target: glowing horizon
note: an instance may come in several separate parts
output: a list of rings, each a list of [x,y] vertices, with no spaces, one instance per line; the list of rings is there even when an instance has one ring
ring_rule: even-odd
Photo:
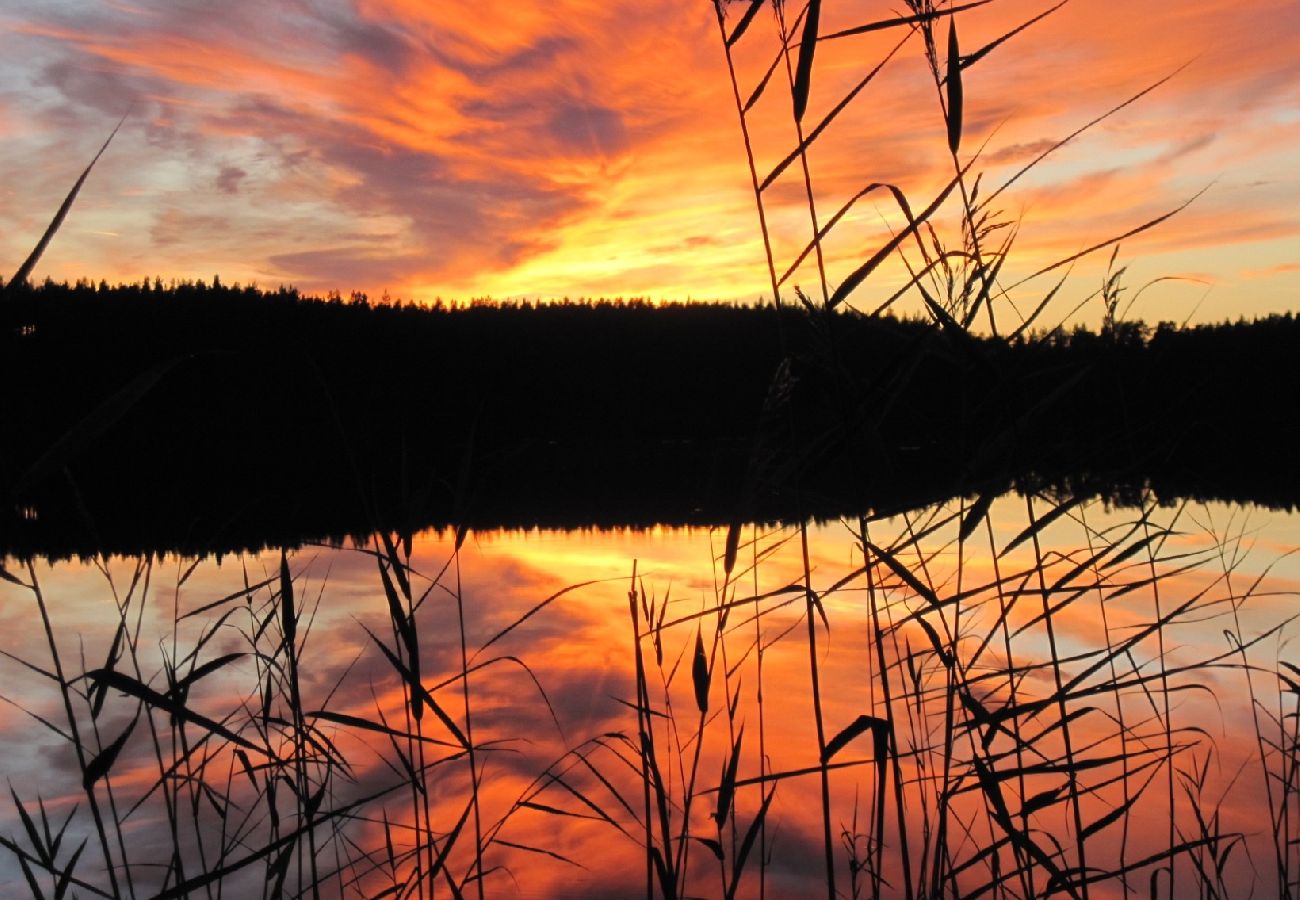
[[[636,10],[581,0],[532,5],[492,0],[431,6],[402,0],[323,0],[278,6],[238,0],[210,13],[200,4],[139,0],[56,0],[0,11],[0,154],[0,268],[8,278],[37,238],[73,180],[122,114],[127,120],[34,275],[62,279],[206,278],[410,298],[633,296],[751,301],[770,294],[741,139],[711,4],[681,0]],[[1133,310],[1144,319],[1215,320],[1295,310],[1299,294],[1300,66],[1280,36],[1300,34],[1300,9],[1281,0],[1197,0],[1118,19],[1101,0],[1076,0],[968,70],[966,160],[982,143],[989,185],[1107,109],[1185,65],[1170,81],[1061,151],[1006,195],[1005,216],[1022,222],[1016,271],[1022,273],[1139,225],[1207,191],[1178,216],[1121,248],[1132,288],[1167,275]],[[944,172],[942,124],[915,40],[842,122],[812,151],[812,173],[825,208],[870,181],[898,182],[915,206],[927,204]],[[818,118],[896,37],[860,39],[820,63],[810,113]],[[965,47],[979,47],[1050,5],[1004,0],[962,18]],[[833,276],[876,245],[895,215],[884,201],[865,205],[830,261]],[[807,230],[802,195],[793,183],[768,197],[777,244],[793,247]],[[756,139],[761,169],[789,149],[789,116],[769,98]],[[1104,254],[1079,266],[1060,305],[1066,310],[1096,289]],[[889,13],[885,5],[860,2],[834,7],[823,29]],[[870,309],[901,277],[883,269],[856,304]]]

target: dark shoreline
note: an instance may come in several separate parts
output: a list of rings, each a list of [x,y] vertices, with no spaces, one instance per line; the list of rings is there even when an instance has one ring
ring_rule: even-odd
[[[928,322],[719,306],[656,307],[636,302],[427,310],[303,298],[294,293],[194,285],[103,288],[46,285],[0,302],[0,392],[10,435],[0,452],[7,512],[0,520],[0,554],[68,556],[91,552],[226,551],[341,537],[381,527],[402,531],[455,523],[479,527],[614,527],[824,518],[913,507],[955,496],[1046,485],[1126,502],[1149,485],[1157,497],[1235,500],[1288,509],[1300,504],[1297,468],[1300,324],[1293,316],[1191,329],[1128,324],[1104,333],[1055,333],[1012,342],[943,331]]]

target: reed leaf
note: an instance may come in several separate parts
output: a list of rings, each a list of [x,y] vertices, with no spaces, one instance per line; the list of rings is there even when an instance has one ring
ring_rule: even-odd
[[[1131,809],[1142,795],[1143,791],[1138,791],[1122,803],[1086,826],[1081,834],[1085,840],[1117,821]]]
[[[708,662],[703,644],[701,632],[698,628],[692,665],[692,678],[695,698],[699,710],[702,714],[707,713],[710,683],[711,679]]]
[[[459,745],[452,744],[424,735],[416,734],[391,727],[386,724],[377,723],[359,716],[326,710],[315,710],[302,713],[304,718],[324,720],[337,724],[389,735],[407,740],[417,741],[440,746],[452,747]]]
[[[723,827],[730,812],[735,791],[735,787],[744,733],[743,725],[733,745],[731,754],[723,773],[718,791],[717,807],[713,817],[720,830]]]
[[[563,809],[534,801],[528,800],[519,802],[519,808],[534,810],[550,815],[600,821],[600,817]]]
[[[596,579],[569,585],[553,593],[535,605],[504,628],[498,632],[481,646],[475,656],[481,653],[503,638],[554,602],[567,594],[585,587],[598,583]]]
[[[947,69],[947,93],[948,97],[947,122],[948,147],[954,155],[958,152],[961,143],[964,109],[964,89],[962,81],[962,69],[957,30],[955,17],[950,17],[949,22]]]
[[[32,270],[39,260],[50,242],[63,223],[87,178],[120,129],[128,116],[124,115],[78,178],[60,206],[48,227],[34,248],[10,280],[6,288],[26,282]]]
[[[38,900],[44,900],[44,895],[25,857],[21,853],[18,857],[19,863],[29,887],[32,897]]]
[[[122,642],[126,632],[126,622],[124,618],[119,623],[109,650],[104,667],[106,669],[111,669],[115,666],[120,654]],[[107,694],[107,685],[101,685],[91,692],[91,707],[92,719],[97,719],[101,713]]]
[[[1178,533],[1171,529],[1156,529],[1139,539],[1106,562],[1104,568],[1112,568],[1128,560],[1154,543],[1161,541]]]
[[[1023,32],[1038,22],[1046,18],[1067,4],[1071,0],[1062,0],[1040,14],[1031,18],[970,54],[961,59],[960,67],[964,69],[968,68],[981,60],[998,47],[1007,41]]]
[[[390,618],[409,656],[418,656],[418,643],[414,627],[403,606],[386,565],[381,561],[378,568],[381,576],[381,580],[388,605]]]
[[[469,743],[461,729],[424,686],[418,677],[373,633],[366,629],[369,635],[408,687],[413,718],[420,720],[421,714],[416,712],[417,707],[427,705],[463,748],[468,749]]]
[[[941,604],[939,599],[933,590],[922,582],[890,552],[868,541],[864,541],[865,548],[880,558],[892,572],[908,585],[914,592],[934,608],[939,608]]]
[[[46,845],[37,829],[33,820],[23,805],[11,783],[10,788],[12,798],[24,829],[33,848],[39,856],[40,860],[47,868],[53,865],[53,860]]]
[[[291,652],[296,645],[296,611],[292,581],[288,566],[286,553],[282,548],[280,563],[280,590],[282,631],[285,645]]]
[[[821,0],[808,0],[807,9],[796,68],[794,84],[792,90],[794,118],[801,122],[806,111],[811,82],[812,68],[816,45],[820,13]]]
[[[1067,785],[1059,785],[1039,792],[1026,799],[1022,805],[1021,814],[1022,818],[1034,815],[1056,804],[1067,791]]]
[[[1047,273],[1072,263],[1089,255],[1152,229],[1170,219],[1186,209],[1209,190],[1208,186],[1194,194],[1184,202],[1171,210],[1123,233],[1094,244],[1087,248],[1043,267],[1009,286],[1006,290],[1011,290]]]
[[[767,0],[750,0],[750,4],[735,27],[725,41],[726,47],[732,47],[741,39],[764,4]]]
[[[493,839],[493,843],[510,848],[548,857],[578,868],[587,869],[583,864],[552,850],[509,841],[498,837]]]
[[[655,870],[659,879],[663,898],[677,897],[676,877],[665,862],[664,856],[658,846],[652,846],[650,850]]]
[[[945,17],[954,16],[958,13],[978,8],[994,2],[994,0],[976,0],[976,2],[967,3],[910,15],[878,20],[838,31],[822,36],[819,40],[833,40],[900,27],[911,27]]]
[[[736,854],[732,871],[732,877],[726,896],[730,900],[735,897],[737,889],[741,882],[741,875],[745,865],[765,821],[775,793],[774,789],[767,793],[758,811],[746,832],[740,847]]]
[[[885,756],[882,752],[888,734],[889,724],[886,720],[864,714],[859,716],[852,722],[829,740],[822,755],[822,763],[828,762],[842,749],[857,737],[869,731],[873,734],[873,744],[878,758]]]
[[[968,540],[975,530],[983,522],[996,498],[996,493],[989,491],[980,495],[967,511],[962,521],[959,531],[959,541],[964,542]]]
[[[387,531],[380,531],[379,535],[382,541],[387,559],[393,575],[396,579],[403,595],[407,597],[411,596],[410,582],[405,568],[398,554],[396,545],[392,538]]]
[[[691,839],[699,843],[708,849],[719,862],[723,862],[725,858],[724,852],[721,843],[715,839],[691,835]]]
[[[907,37],[893,47],[885,57],[862,78],[858,82],[786,156],[772,169],[759,186],[760,191],[766,190],[793,162],[801,157],[806,151],[823,133],[826,129],[875,78],[905,45]]]
[[[269,755],[267,750],[256,745],[232,731],[224,725],[196,712],[175,698],[158,692],[125,673],[102,669],[85,673],[92,683],[106,682],[109,687],[135,697],[149,706],[196,725],[245,749]]]
[[[748,114],[752,108],[762,96],[772,77],[775,73],[781,61],[781,57],[779,54],[772,62],[745,102],[742,108],[742,114]]]
[[[996,778],[992,777],[991,771],[980,758],[976,757],[972,760],[979,784],[989,801],[989,811],[992,818],[1010,839],[1049,873],[1054,884],[1058,884],[1074,897],[1078,896],[1055,861],[1026,833],[1016,827],[1012,820]]]
[[[1190,64],[1184,64],[1126,99],[1078,128],[1064,138],[1057,141],[1044,150],[1005,181],[986,198],[984,202],[987,206],[1044,160],[1082,134],[1136,102],[1143,97],[1165,84],[1185,69]]]
[[[179,695],[183,695],[194,683],[236,661],[245,657],[247,653],[237,652],[224,655],[208,662],[197,668],[178,681],[174,691]]]
[[[965,176],[970,166],[969,162],[945,187],[933,201],[915,218],[909,217],[908,225],[897,233],[885,244],[841,282],[827,302],[828,308],[833,308],[841,303],[887,258],[907,239],[917,232],[918,228],[935,213]]]
[[[1012,539],[998,554],[1000,558],[1006,556],[1009,552],[1036,535],[1051,524],[1082,503],[1082,498],[1076,496],[1057,505],[1046,514],[1038,517]]]
[[[88,839],[84,839],[74,852],[60,875],[55,887],[54,900],[62,900],[73,883],[73,872],[86,846]]]
[[[729,527],[726,536],[724,558],[724,572],[728,579],[734,569],[737,557],[742,525],[739,521],[733,521]]]
[[[119,737],[86,764],[83,774],[83,788],[88,790],[99,780],[107,776],[135,728],[138,721],[138,715]]]

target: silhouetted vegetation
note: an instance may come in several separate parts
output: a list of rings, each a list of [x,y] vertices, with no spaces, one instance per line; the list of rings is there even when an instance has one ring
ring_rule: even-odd
[[[798,507],[821,517],[905,507],[998,486],[1062,486],[1124,500],[1151,483],[1160,496],[1222,497],[1290,507],[1300,497],[1291,460],[1300,430],[1292,403],[1300,379],[1291,361],[1300,333],[1294,316],[1190,328],[1120,323],[1101,332],[1060,330],[1002,340],[943,329],[927,321],[765,306],[656,305],[637,300],[426,308],[225,285],[214,283],[47,284],[11,292],[2,307],[4,403],[12,437],[0,450],[10,507],[3,545],[20,552],[248,547],[369,531],[375,524],[600,525],[727,522],[739,513],[768,520],[796,515]],[[779,368],[789,390],[788,421],[765,425],[764,404]]]

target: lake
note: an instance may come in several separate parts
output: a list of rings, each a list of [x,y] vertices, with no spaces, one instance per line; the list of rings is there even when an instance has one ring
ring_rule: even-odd
[[[690,896],[1147,895],[1283,895],[1300,878],[1297,713],[1300,655],[1291,647],[1300,581],[1300,516],[1221,502],[1138,508],[1009,494],[986,506],[958,500],[879,520],[737,528],[693,528],[501,531],[437,532],[296,548],[223,557],[4,562],[0,735],[13,794],[2,815],[4,893],[28,891],[26,869],[49,897],[63,872],[82,896],[233,893],[335,896],[637,896],[667,892]],[[50,640],[68,690],[61,695]]]

